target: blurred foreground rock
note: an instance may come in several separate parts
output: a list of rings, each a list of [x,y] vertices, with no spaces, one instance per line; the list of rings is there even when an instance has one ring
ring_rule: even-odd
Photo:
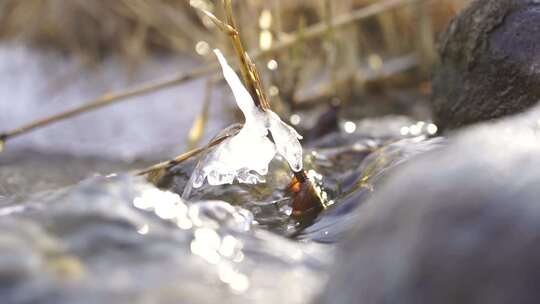
[[[433,83],[434,89],[434,109],[436,123],[443,129],[450,129],[523,111],[540,101],[540,2],[535,0],[478,0],[454,19],[442,40],[440,49],[441,65],[436,72]]]
[[[356,228],[341,245],[335,270],[319,303],[416,303],[490,303],[537,303],[540,293],[537,284],[540,280],[540,201],[540,157],[540,108],[531,112],[499,122],[480,125],[457,135],[447,147],[422,155],[396,172],[365,206],[358,209],[359,217]]]

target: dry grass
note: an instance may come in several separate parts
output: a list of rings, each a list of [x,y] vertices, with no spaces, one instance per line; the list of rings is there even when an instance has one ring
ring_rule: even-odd
[[[14,40],[33,45],[51,47],[70,54],[76,54],[89,59],[100,59],[110,54],[119,54],[129,59],[142,60],[151,52],[193,52],[195,44],[199,41],[215,42],[220,40],[207,21],[190,8],[188,0],[69,0],[2,0],[0,4],[0,38]],[[255,16],[261,16],[265,10],[270,11],[273,17],[271,27],[275,39],[297,30],[301,18],[308,25],[324,20],[326,12],[324,0],[316,1],[310,0],[266,1],[246,0],[235,2],[240,28],[247,47],[252,48],[259,46],[259,35],[262,33]],[[365,44],[362,48],[368,51],[372,49],[387,50],[396,53],[411,47],[412,38],[418,33],[415,24],[418,16],[414,9],[384,14],[359,26],[359,40]],[[427,13],[432,21],[435,34],[443,28],[449,19],[467,0],[436,0]],[[332,15],[346,14],[354,9],[376,2],[376,0],[333,0]],[[211,1],[201,0],[202,3],[219,15],[219,1]]]
[[[185,1],[163,0],[148,1],[144,0],[68,0],[2,0],[0,4],[0,37],[4,39],[14,39],[28,44],[55,48],[70,54],[75,54],[94,59],[99,59],[111,53],[119,54],[135,59],[141,59],[150,51],[179,51],[191,49],[195,39],[207,38],[208,34],[198,21],[197,17]]]
[[[258,0],[235,1],[234,14],[239,16],[237,26],[247,50],[257,50],[258,63],[267,81],[266,85],[278,112],[293,110],[297,106],[310,105],[315,101],[328,102],[336,97],[345,102],[353,98],[359,88],[362,95],[366,80],[385,78],[419,66],[412,78],[415,85],[424,80],[436,59],[434,39],[446,26],[448,22],[469,0],[287,0],[262,1]],[[175,53],[196,51],[200,56],[207,56],[211,45],[227,49],[226,37],[219,32],[205,14],[197,13],[190,5],[198,5],[222,18],[220,0],[215,3],[205,0],[135,0],[69,0],[2,0],[0,4],[0,39],[55,49],[71,56],[79,56],[87,63],[95,63],[109,55],[118,55],[135,63],[161,52]],[[63,119],[135,96],[178,84],[214,71],[211,65],[162,81],[152,82],[130,89],[106,95],[78,108],[34,122],[0,135],[0,150],[7,139]],[[314,95],[304,99],[296,97],[304,85],[325,74],[329,75],[313,89]],[[275,71],[268,65],[274,58],[279,61],[279,69]],[[363,18],[350,18],[367,12],[383,12]],[[311,35],[309,42],[302,39],[304,32]],[[280,49],[276,54],[265,48]],[[394,9],[372,9],[386,6]],[[343,24],[335,29],[333,24]]]

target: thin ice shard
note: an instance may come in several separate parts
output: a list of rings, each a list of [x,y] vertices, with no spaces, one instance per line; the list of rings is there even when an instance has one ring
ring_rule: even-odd
[[[235,72],[228,64],[225,58],[222,53],[218,49],[214,49],[214,53],[215,53],[222,68],[223,73],[224,77],[231,89],[235,98],[236,103],[244,115],[245,119],[247,120],[260,115],[262,111],[257,108],[249,92],[244,86],[238,76]]]
[[[210,185],[232,184],[236,178],[240,183],[254,184],[264,182],[263,176],[267,174],[270,161],[274,158],[276,153],[282,154],[294,171],[302,170],[302,148],[298,140],[302,137],[290,126],[281,121],[278,115],[269,110],[262,110],[256,107],[251,96],[235,72],[228,64],[221,52],[216,49],[214,51],[222,67],[224,76],[232,91],[237,104],[246,118],[244,125],[238,134],[224,141],[211,152],[203,158],[195,170],[191,179],[194,188],[200,188],[206,179]],[[269,131],[272,135],[274,142],[268,138]]]
[[[284,157],[289,164],[292,170],[296,172],[301,171],[303,166],[302,159],[302,147],[299,141],[303,137],[297,133],[295,129],[285,123],[273,112],[269,111],[267,114],[268,120],[269,130],[274,140],[276,147],[278,153]]]

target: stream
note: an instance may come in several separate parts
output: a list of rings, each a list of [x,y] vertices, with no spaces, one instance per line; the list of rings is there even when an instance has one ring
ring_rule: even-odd
[[[200,158],[194,158],[173,167],[156,184],[135,176],[132,172],[186,150],[186,135],[201,107],[205,81],[195,81],[183,86],[172,88],[59,123],[14,140],[0,157],[0,280],[1,303],[277,303],[308,303],[319,294],[327,283],[337,242],[349,232],[357,219],[353,211],[366,202],[382,180],[397,166],[418,154],[443,146],[445,139],[433,137],[437,130],[435,125],[406,116],[390,115],[375,119],[337,117],[339,128],[304,145],[304,167],[309,177],[317,182],[330,202],[329,207],[306,223],[291,218],[291,195],[287,190],[293,174],[280,156],[272,161],[264,184],[253,185],[237,184],[213,187],[206,185],[185,195],[192,172]],[[37,54],[30,50],[4,46],[0,50],[0,98],[9,101],[0,103],[0,129],[4,130],[82,103],[86,99],[179,70],[187,69],[196,65],[195,61],[166,59],[151,61],[128,77],[128,68],[114,61],[90,70],[81,71],[78,65],[51,54]],[[235,104],[218,94],[212,105],[203,143],[232,121],[226,110]]]

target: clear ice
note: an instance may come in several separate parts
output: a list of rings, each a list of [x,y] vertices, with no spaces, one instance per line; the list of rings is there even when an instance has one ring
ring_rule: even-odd
[[[244,125],[236,135],[224,141],[202,159],[195,170],[191,179],[194,189],[202,186],[205,180],[211,185],[231,184],[236,180],[241,183],[252,184],[260,183],[265,181],[263,176],[268,173],[268,165],[277,153],[283,156],[295,172],[302,170],[302,148],[299,141],[302,137],[290,126],[283,122],[274,112],[257,108],[250,94],[244,86],[236,73],[228,64],[225,58],[219,50],[215,49],[214,51],[222,68],[224,77],[231,89],[237,104],[246,119]],[[274,143],[268,138],[271,133]]]

